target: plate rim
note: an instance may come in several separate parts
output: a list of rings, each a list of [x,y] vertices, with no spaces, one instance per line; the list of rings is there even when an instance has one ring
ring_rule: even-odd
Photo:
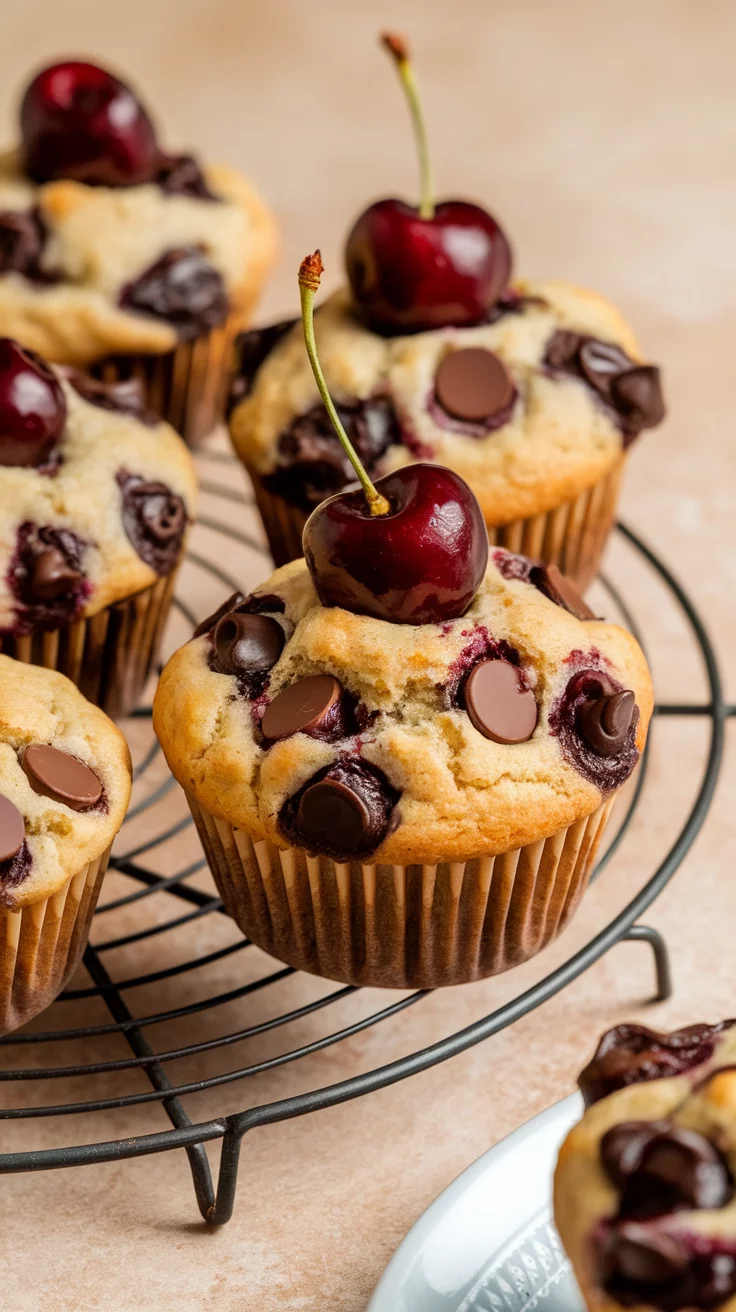
[[[574,1091],[525,1121],[494,1144],[466,1167],[440,1192],[418,1217],[395,1249],[372,1293],[365,1312],[385,1312],[386,1308],[397,1306],[392,1300],[401,1292],[397,1280],[402,1279],[410,1262],[421,1250],[428,1236],[434,1228],[438,1216],[445,1211],[482,1175],[487,1171],[493,1158],[513,1152],[516,1142],[525,1140],[533,1130],[543,1130],[547,1124],[573,1111],[582,1112],[582,1098],[579,1091]],[[510,1240],[511,1235],[497,1251],[502,1251]]]

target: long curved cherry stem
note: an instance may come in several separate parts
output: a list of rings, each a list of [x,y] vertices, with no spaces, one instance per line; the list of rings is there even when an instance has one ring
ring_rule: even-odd
[[[383,46],[393,58],[406,96],[413,124],[419,164],[420,182],[420,194],[419,215],[422,219],[431,220],[434,216],[435,210],[433,182],[427,140],[426,130],[418,88],[407,44],[404,38],[392,33],[383,33],[380,39]]]
[[[390,502],[379,493],[370,479],[342,424],[329,392],[318,357],[314,329],[314,300],[323,269],[320,251],[314,253],[304,259],[299,270],[299,282],[304,336],[307,352],[317,387],[337,436],[352,465],[364,491],[370,512],[374,516],[386,514],[390,511]]]

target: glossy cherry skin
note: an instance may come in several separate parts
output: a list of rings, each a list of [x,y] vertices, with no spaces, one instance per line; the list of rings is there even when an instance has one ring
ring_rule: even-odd
[[[28,175],[38,183],[64,178],[93,185],[126,186],[144,183],[155,176],[160,157],[154,127],[146,111],[129,87],[107,71],[93,64],[77,61],[67,61],[44,68],[27,87],[21,106],[20,117],[25,169]]]
[[[371,517],[363,491],[345,491],[322,502],[308,519],[303,536],[304,553],[321,603],[396,623],[414,624],[437,623],[463,616],[484,578],[488,557],[487,533],[478,502],[466,482],[448,468],[427,464],[412,464],[383,477],[374,484],[392,506],[389,514]]]
[[[0,467],[36,466],[43,464],[61,435],[66,421],[67,409],[64,393],[58,378],[41,357],[9,338],[0,338]]]
[[[491,215],[477,205],[455,199],[437,204],[433,218],[423,220],[416,209],[397,199],[385,199],[372,204],[357,220],[347,240],[345,256],[348,277],[357,309],[370,327],[385,334],[410,333],[450,326],[465,326],[482,322],[507,286],[512,264],[511,250],[505,235]]]

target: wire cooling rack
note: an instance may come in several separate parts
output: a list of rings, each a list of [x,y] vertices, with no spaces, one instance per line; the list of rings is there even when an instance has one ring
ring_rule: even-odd
[[[226,917],[207,872],[195,830],[150,729],[150,706],[141,707],[126,725],[136,761],[133,804],[118,841],[84,961],[89,983],[75,984],[34,1024],[0,1042],[0,1091],[11,1092],[17,1105],[0,1106],[0,1146],[21,1145],[0,1153],[0,1174],[61,1168],[185,1149],[200,1213],[211,1224],[222,1225],[232,1216],[242,1140],[247,1131],[357,1098],[418,1073],[492,1036],[556,994],[622,940],[645,941],[653,949],[658,999],[671,993],[668,953],[660,933],[638,921],[679,866],[706,818],[720,767],[726,718],[736,710],[724,704],[715,653],[695,606],[666,565],[632,530],[620,524],[617,533],[635,568],[648,574],[676,615],[701,671],[705,694],[699,701],[659,701],[650,740],[664,717],[698,718],[706,727],[706,748],[693,773],[693,794],[677,831],[666,836],[667,851],[619,913],[546,975],[470,1025],[396,1059],[341,1080],[233,1111],[228,1086],[240,1086],[238,1104],[250,1079],[288,1067],[305,1072],[308,1060],[420,1005],[426,993],[385,994],[386,1005],[375,1008],[376,993],[317,981],[272,961],[246,941]],[[169,645],[184,641],[199,618],[235,589],[257,584],[269,571],[268,559],[234,461],[216,448],[203,457],[205,505],[183,573]],[[648,782],[646,755],[594,873],[596,879],[625,844]],[[597,585],[607,614],[612,610],[647,645],[625,601],[625,585],[604,577]],[[193,1122],[184,1103],[214,1092],[222,1101],[223,1115]],[[252,1039],[262,1045],[257,1062],[229,1065],[226,1055]],[[205,1144],[222,1140],[216,1190]],[[26,1121],[46,1122],[33,1141],[49,1146],[26,1148]],[[103,1139],[106,1114],[126,1129],[123,1137]],[[278,1038],[301,1025],[302,1042],[278,1047]],[[59,1102],[45,1093],[55,1085],[71,1095]],[[411,1017],[401,1019],[411,1049]],[[281,993],[287,980],[291,985],[286,1006]],[[152,1129],[165,1114],[169,1128]],[[153,1040],[174,1033],[173,1044]]]

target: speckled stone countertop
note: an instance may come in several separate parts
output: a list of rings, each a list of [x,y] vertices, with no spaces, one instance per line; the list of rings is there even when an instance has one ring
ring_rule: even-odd
[[[339,279],[341,242],[352,216],[375,194],[413,194],[416,175],[405,109],[374,34],[381,24],[412,33],[441,191],[482,199],[501,218],[515,245],[519,269],[596,285],[628,312],[650,357],[663,363],[671,417],[639,443],[628,470],[624,515],[662,554],[691,591],[715,640],[729,697],[736,701],[736,448],[733,352],[736,333],[736,98],[733,77],[736,5],[724,0],[695,5],[686,0],[620,0],[614,10],[602,0],[457,0],[451,7],[402,1],[236,4],[230,0],[128,0],[125,5],[29,0],[5,6],[0,62],[4,135],[10,140],[13,106],[27,68],[59,54],[85,53],[116,63],[138,81],[166,127],[166,138],[246,167],[270,198],[283,226],[283,258],[260,313],[263,320],[295,312],[297,261],[319,244],[327,267],[326,290]],[[67,1171],[0,1177],[0,1263],[3,1307],[20,1312],[52,1307],[60,1312],[284,1312],[360,1312],[397,1242],[442,1188],[492,1143],[568,1091],[600,1030],[625,1017],[644,1017],[662,1027],[736,1012],[732,927],[736,920],[734,790],[736,775],[732,721],[721,782],[706,828],[680,871],[645,919],[665,932],[673,954],[676,993],[666,1005],[649,1007],[653,967],[645,946],[619,945],[577,982],[508,1031],[419,1077],[330,1111],[254,1131],[245,1138],[235,1218],[217,1233],[199,1223],[183,1152]],[[197,1121],[333,1082],[420,1048],[484,1015],[551,969],[619,910],[666,851],[696,787],[707,733],[702,721],[657,721],[646,797],[630,834],[559,944],[507,977],[425,998],[418,1006],[311,1058],[187,1100]],[[645,631],[660,700],[699,699],[704,683],[682,622],[641,564],[617,543],[609,564]],[[376,993],[349,998],[279,1032],[168,1067],[177,1083],[264,1060],[391,1002]],[[161,1109],[130,1107],[93,1116],[2,1123],[0,1151],[116,1138],[166,1127]],[[156,1046],[171,1048],[257,1023],[330,987],[293,977],[272,988],[152,1033]],[[107,954],[116,978],[129,978],[226,947],[238,933],[224,917],[212,917]],[[274,965],[253,949],[125,995],[135,1012],[163,1011],[265,974]],[[2,1086],[2,1105],[64,1101],[143,1089],[143,1077],[112,1075]],[[64,1064],[125,1058],[128,1048],[116,1036],[54,1046]],[[82,1001],[61,1003],[33,1028],[105,1022],[103,1006]],[[223,593],[189,566],[183,583],[199,615]],[[263,572],[262,558],[245,547],[226,564],[249,585]],[[203,509],[247,531],[243,508],[206,494]],[[3,1052],[0,1067],[51,1060],[48,1049],[32,1044]],[[129,933],[132,911],[99,923],[97,939]],[[210,456],[201,465],[210,482],[241,482]],[[112,875],[102,899],[116,898],[131,887]],[[196,857],[190,830],[170,859]],[[173,793],[155,823],[184,814]],[[175,622],[169,645],[186,636]],[[215,549],[203,528],[198,546]]]

